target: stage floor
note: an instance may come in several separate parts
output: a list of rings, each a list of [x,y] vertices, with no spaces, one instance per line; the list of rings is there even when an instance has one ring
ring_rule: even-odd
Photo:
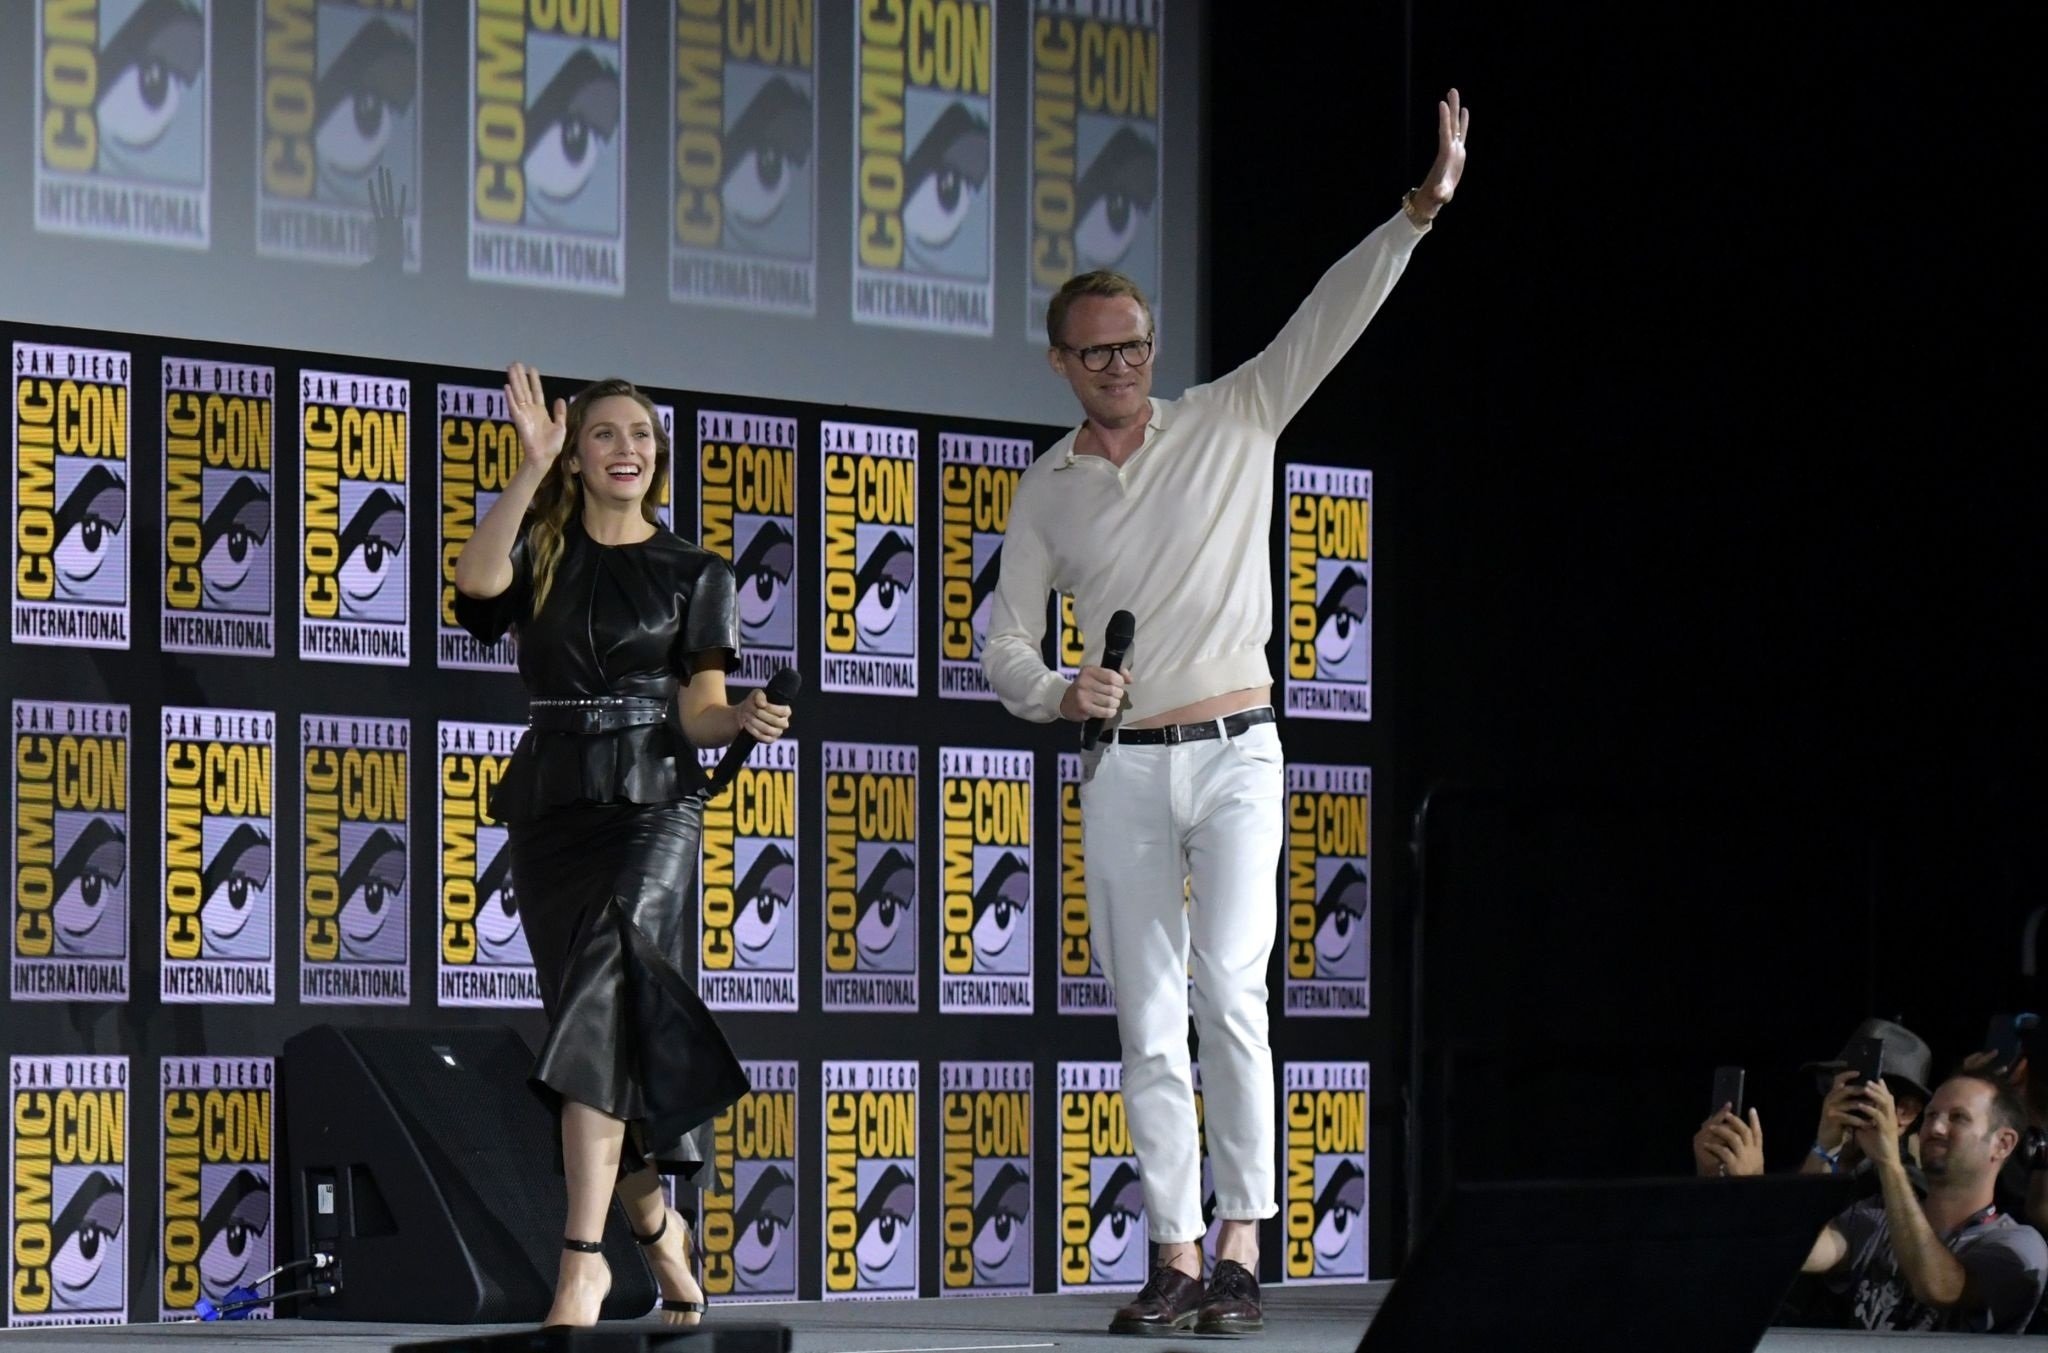
[[[1267,1289],[1267,1331],[1247,1339],[1187,1336],[1140,1340],[1110,1337],[1103,1329],[1118,1299],[1090,1296],[872,1303],[816,1303],[715,1309],[712,1318],[732,1323],[775,1322],[792,1329],[796,1353],[1109,1353],[1212,1347],[1234,1342],[1279,1353],[1351,1353],[1391,1284]],[[148,1347],[189,1350],[226,1345],[279,1353],[343,1350],[347,1353],[384,1353],[407,1345],[525,1327],[362,1325],[286,1320],[282,1321],[0,1331],[0,1351],[48,1349],[71,1353],[135,1353]],[[1789,1329],[1771,1331],[1759,1346],[1760,1353],[1863,1353],[1927,1336],[1847,1333]],[[1943,1353],[2020,1347],[2010,1337],[1938,1335]],[[1567,1330],[1553,1330],[1561,1342],[1533,1339],[1528,1346],[1571,1347]],[[1643,1353],[1655,1353],[1654,1341],[1646,1341]]]

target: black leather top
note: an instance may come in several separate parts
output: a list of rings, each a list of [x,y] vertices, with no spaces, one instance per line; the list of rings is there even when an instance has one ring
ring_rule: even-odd
[[[483,601],[456,593],[455,618],[473,637],[488,644],[516,627],[520,676],[534,700],[633,695],[670,702],[702,654],[718,652],[728,673],[737,666],[739,631],[734,576],[728,562],[664,529],[637,545],[598,545],[573,518],[565,530],[564,550],[542,612],[533,616],[531,565],[524,530],[512,556],[515,579],[503,594]],[[526,731],[489,808],[500,822],[518,821],[570,802],[670,802],[687,797],[703,784],[693,754],[674,720],[598,734]]]

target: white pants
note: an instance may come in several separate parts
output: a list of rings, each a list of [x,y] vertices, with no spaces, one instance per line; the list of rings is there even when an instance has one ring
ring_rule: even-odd
[[[1167,745],[1104,745],[1080,791],[1092,942],[1115,995],[1122,1050],[1122,1092],[1146,1197],[1152,1241],[1191,1242],[1203,1237],[1200,1161],[1188,1046],[1189,975],[1203,1071],[1205,1119],[1219,1218],[1255,1221],[1275,1214],[1274,1084],[1268,1035],[1266,974],[1277,925],[1276,879],[1284,831],[1282,750],[1276,727],[1268,722],[1239,736]]]

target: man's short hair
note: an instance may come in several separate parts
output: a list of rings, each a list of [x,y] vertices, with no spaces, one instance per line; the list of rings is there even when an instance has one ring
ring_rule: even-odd
[[[2025,1107],[2010,1082],[1997,1076],[1977,1071],[1959,1071],[1951,1075],[1950,1080],[1971,1080],[1987,1086],[1992,1092],[1990,1111],[1991,1129],[2010,1128],[2023,1136],[2028,1124]]]
[[[1139,285],[1127,276],[1110,270],[1097,270],[1076,275],[1064,283],[1049,303],[1046,320],[1049,347],[1062,347],[1064,326],[1069,308],[1076,299],[1086,296],[1127,297],[1136,301],[1145,312],[1148,332],[1153,324],[1149,303]]]

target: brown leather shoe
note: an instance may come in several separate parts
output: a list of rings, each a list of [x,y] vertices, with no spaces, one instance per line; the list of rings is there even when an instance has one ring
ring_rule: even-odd
[[[1203,1334],[1237,1334],[1257,1332],[1263,1330],[1263,1316],[1258,1282],[1254,1274],[1235,1261],[1224,1259],[1216,1262],[1195,1323],[1195,1332]]]
[[[1117,1311],[1108,1329],[1112,1334],[1166,1335],[1187,1330],[1195,1325],[1204,1290],[1200,1280],[1189,1276],[1170,1266],[1163,1265],[1156,1269],[1134,1300]]]

